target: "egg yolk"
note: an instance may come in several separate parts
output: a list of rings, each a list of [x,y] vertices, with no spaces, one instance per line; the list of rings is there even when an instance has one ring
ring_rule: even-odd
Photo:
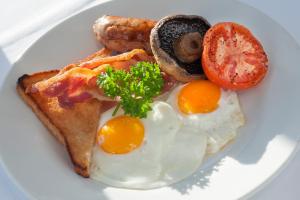
[[[105,152],[109,153],[118,154],[122,154],[127,153],[137,148],[142,144],[144,137],[144,127],[142,123],[139,119],[133,117],[125,116],[118,116],[106,122],[102,128],[98,131],[97,140],[99,145]]]
[[[193,81],[184,86],[179,93],[178,98],[178,106],[181,112],[186,113],[184,114],[206,113],[211,112],[215,110],[218,106],[218,102],[220,98],[221,92],[220,88],[218,86],[207,80],[196,80],[198,81]]]

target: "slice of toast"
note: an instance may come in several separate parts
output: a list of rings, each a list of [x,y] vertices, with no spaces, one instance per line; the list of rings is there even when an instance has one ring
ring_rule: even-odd
[[[57,74],[60,70],[54,70],[50,71],[41,72],[30,75],[24,75],[18,79],[17,86],[17,91],[23,99],[31,108],[36,115],[42,122],[58,140],[60,142],[65,145],[75,169],[77,173],[84,177],[89,177],[90,162],[92,151],[94,144],[101,112],[102,103],[95,99],[93,99],[83,103],[77,104],[71,109],[65,109],[60,107],[57,98],[50,98],[42,96],[38,93],[25,93],[26,88],[37,82],[51,77]]]

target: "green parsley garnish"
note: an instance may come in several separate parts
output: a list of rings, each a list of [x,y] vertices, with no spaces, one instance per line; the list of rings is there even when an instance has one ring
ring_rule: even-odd
[[[153,102],[153,98],[159,94],[162,89],[163,85],[163,79],[158,65],[154,63],[144,62],[138,62],[137,64],[131,67],[129,72],[122,70],[115,70],[111,67],[107,67],[105,73],[101,73],[97,78],[97,85],[103,89],[105,94],[109,97],[113,98],[120,97],[120,101],[118,105],[114,111],[113,115],[115,115],[120,106],[122,107],[126,115],[134,117],[145,118],[148,111],[152,110],[151,105],[149,105]]]

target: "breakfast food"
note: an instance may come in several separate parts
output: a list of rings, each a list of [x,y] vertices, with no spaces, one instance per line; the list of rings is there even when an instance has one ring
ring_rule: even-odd
[[[205,158],[219,152],[231,141],[237,137],[239,128],[245,124],[244,117],[236,90],[249,88],[259,83],[266,74],[268,65],[267,57],[260,43],[245,27],[231,22],[221,23],[212,26],[202,17],[191,15],[178,15],[168,16],[158,21],[105,15],[97,20],[93,27],[96,37],[106,47],[84,59],[57,70],[21,76],[18,81],[17,90],[22,98],[56,138],[66,146],[77,173],[84,177],[89,177],[112,186],[135,189],[148,189],[160,187],[177,182],[191,175],[198,169]]]
[[[237,95],[234,91],[229,91],[222,89],[208,80],[198,80],[186,84],[177,86],[171,93],[167,101],[175,110],[180,118],[184,126],[192,130],[196,130],[200,133],[203,133],[207,135],[207,143],[206,154],[213,154],[219,151],[230,141],[236,137],[238,128],[244,125],[244,116],[240,107]]]
[[[91,170],[91,178],[98,180],[112,186],[128,188],[145,189],[160,187],[179,181],[189,175],[198,168],[204,158],[206,146],[206,135],[187,129],[183,129],[180,121],[174,110],[168,103],[157,101],[152,104],[152,111],[149,112],[146,118],[140,119],[132,118],[124,115],[124,111],[120,110],[113,118],[112,115],[114,107],[103,114],[99,124],[99,130],[96,144],[94,148],[92,165]],[[186,142],[189,142],[189,148],[186,147]]]
[[[57,98],[52,98],[46,97],[38,93],[26,93],[26,88],[30,87],[31,85],[44,79],[47,79],[52,77],[59,73],[59,70],[55,70],[51,71],[47,71],[23,76],[18,79],[17,90],[22,98],[33,111],[41,121],[57,139],[61,143],[65,146],[70,156],[71,160],[74,165],[74,169],[76,172],[84,177],[89,177],[91,156],[95,138],[97,131],[102,105],[99,101],[93,99],[83,103],[75,105],[73,109],[65,109],[60,106]]]
[[[93,26],[94,33],[96,34],[96,38],[107,48],[119,52],[124,52],[129,51],[135,49],[143,49],[150,53],[151,51],[149,40],[149,36],[152,29],[156,23],[156,21],[147,19],[134,18],[130,18],[115,16],[104,15],[97,20]]]
[[[151,31],[150,42],[153,53],[158,64],[161,66],[162,70],[176,78],[177,80],[185,82],[203,78],[203,71],[201,65],[202,41],[205,33],[210,28],[210,24],[204,18],[193,15],[172,15],[161,19]]]
[[[231,89],[244,89],[252,87],[258,84],[264,77],[268,69],[268,61],[267,56],[261,44],[252,34],[248,29],[241,25],[230,22],[225,22],[214,25],[205,35],[203,45],[204,47],[202,59],[202,64],[206,75],[210,80],[224,88]]]
[[[71,107],[75,104],[85,101],[89,99],[95,98],[102,101],[106,100],[110,101],[110,99],[103,95],[103,91],[98,87],[96,87],[96,76],[106,69],[107,66],[112,66],[116,69],[129,69],[130,66],[140,61],[151,61],[154,59],[150,56],[148,56],[146,52],[142,50],[136,49],[129,52],[114,56],[105,57],[99,56],[94,57],[88,60],[84,60],[74,66],[72,65],[65,67],[60,73],[53,77],[44,80],[34,84],[26,89],[27,91],[33,93],[38,92],[48,97],[57,97],[61,107]]]

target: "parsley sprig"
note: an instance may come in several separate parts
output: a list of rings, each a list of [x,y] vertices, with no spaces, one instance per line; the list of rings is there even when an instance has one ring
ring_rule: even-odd
[[[130,71],[127,72],[123,70],[115,70],[111,67],[107,67],[105,72],[98,75],[97,80],[97,85],[103,89],[105,94],[109,97],[113,98],[120,97],[120,101],[118,105],[114,111],[113,115],[115,115],[120,106],[121,106],[126,114],[133,117],[145,118],[147,116],[147,112],[151,110],[151,103],[153,102],[153,98],[159,94],[163,86],[163,79],[158,65],[154,63],[144,62],[139,62],[130,68]]]

